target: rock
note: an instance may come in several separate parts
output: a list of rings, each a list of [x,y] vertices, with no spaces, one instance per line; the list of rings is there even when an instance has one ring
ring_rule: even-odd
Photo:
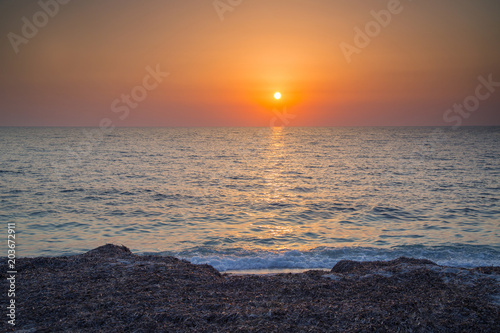
[[[361,262],[349,260],[340,260],[331,270],[332,273],[348,273],[353,271],[363,266],[363,263]]]
[[[400,257],[400,258],[390,261],[386,262],[389,264],[398,264],[403,263],[415,265],[437,265],[437,264],[429,260],[425,259],[419,259],[403,257]]]
[[[403,257],[394,260],[386,261],[371,261],[363,262],[348,260],[341,260],[332,268],[331,273],[346,273],[359,272],[383,268],[388,268],[400,265],[402,264],[419,266],[417,265],[438,265],[430,260],[424,259],[418,259]]]
[[[93,332],[97,331],[144,332],[232,332],[236,331],[289,332],[352,332],[419,331],[423,332],[446,331],[497,332],[500,325],[498,284],[495,279],[500,268],[492,267],[479,270],[458,269],[465,274],[443,274],[453,283],[444,283],[438,273],[444,267],[431,265],[426,260],[402,258],[387,262],[360,262],[343,260],[333,268],[343,273],[332,273],[316,270],[293,274],[223,276],[211,266],[194,264],[171,257],[132,254],[126,247],[109,244],[80,255],[45,258],[20,258],[16,263],[19,273],[16,283],[16,308],[19,299],[19,319],[14,330],[32,332]],[[8,291],[10,283],[5,273],[0,272],[0,289]]]
[[[322,278],[327,278],[335,281],[339,281],[343,278],[342,277],[334,274],[327,274],[322,276],[324,277]]]
[[[125,246],[121,246],[112,244],[106,244],[95,249],[91,250],[84,254],[84,255],[89,256],[99,256],[112,257],[132,255],[132,253],[129,248]]]

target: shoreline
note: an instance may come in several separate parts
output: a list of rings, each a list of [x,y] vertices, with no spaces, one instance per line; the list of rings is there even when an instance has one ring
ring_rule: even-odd
[[[232,270],[220,271],[221,274],[240,275],[260,275],[258,276],[264,275],[287,274],[289,273],[294,274],[298,274],[313,270],[329,272],[331,270],[327,268],[288,268],[290,269],[282,268],[270,268],[268,269],[258,269],[236,270]]]
[[[355,245],[351,246],[322,246],[314,245],[310,247],[273,249],[269,248],[261,248],[227,247],[221,248],[205,246],[173,250],[157,249],[146,249],[134,243],[130,244],[124,242],[135,255],[171,256],[189,261],[194,264],[209,264],[221,272],[231,271],[235,270],[240,271],[275,269],[291,270],[298,269],[330,269],[340,260],[371,261],[385,261],[405,257],[428,259],[440,265],[467,268],[486,266],[500,266],[500,244],[470,244],[454,243],[437,245],[413,244],[402,245],[394,247],[379,247]],[[60,250],[52,249],[35,251],[20,247],[18,253],[25,258],[71,256],[85,253],[103,244],[102,242],[97,242],[71,249],[67,246]]]
[[[83,254],[71,256],[24,258],[17,259],[16,296],[16,325],[11,327],[4,318],[5,330],[30,332],[41,331],[132,331],[136,332],[159,331],[193,332],[202,331],[327,331],[350,332],[366,330],[401,331],[453,331],[476,330],[494,333],[500,326],[500,266],[465,268],[441,266],[424,259],[400,258],[388,261],[361,262],[341,260],[331,270],[307,270],[295,273],[274,272],[266,274],[235,274],[228,272],[221,273],[210,265],[196,265],[177,258],[134,254],[126,247],[107,244]],[[5,270],[1,274],[2,288],[8,288]],[[6,309],[8,299],[1,300],[2,309]],[[6,258],[1,258],[5,268]]]

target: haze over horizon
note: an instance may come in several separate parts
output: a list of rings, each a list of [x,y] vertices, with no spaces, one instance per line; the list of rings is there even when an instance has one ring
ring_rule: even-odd
[[[103,124],[121,126],[442,126],[500,125],[500,2],[492,0],[467,1],[393,0],[373,1],[281,0],[159,1],[94,1],[41,0],[37,1],[0,1],[1,29],[0,126],[98,126]],[[281,92],[281,99],[274,99],[275,92]]]

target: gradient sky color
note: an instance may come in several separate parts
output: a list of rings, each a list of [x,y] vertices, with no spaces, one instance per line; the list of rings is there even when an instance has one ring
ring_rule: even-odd
[[[98,126],[102,119],[109,119],[115,126],[270,126],[279,111],[291,115],[284,126],[443,126],[456,124],[443,118],[448,109],[476,94],[480,76],[500,83],[500,2],[496,0],[396,0],[372,1],[350,0],[202,0],[165,1],[157,0],[60,1],[4,1],[0,2],[0,69],[0,126]],[[461,125],[500,125],[500,86],[489,91],[483,86],[479,106],[466,117],[454,111],[447,117],[461,117]],[[358,50],[347,59],[341,45],[350,45]],[[24,38],[23,31],[33,34],[15,47],[12,35]],[[169,74],[155,81],[150,72],[158,69]],[[36,34],[25,27],[27,21],[39,24]],[[125,102],[122,98],[132,92],[141,99]],[[273,98],[276,91],[283,93],[279,102]],[[43,13],[42,2],[53,16]],[[359,30],[368,35],[360,38]]]

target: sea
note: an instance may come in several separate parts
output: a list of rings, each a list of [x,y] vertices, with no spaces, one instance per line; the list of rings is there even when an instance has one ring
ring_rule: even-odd
[[[5,240],[2,247],[7,256],[7,225],[15,226],[17,257],[76,255],[108,243],[124,245],[136,254],[171,255],[199,264],[210,264],[220,271],[237,272],[288,271],[311,269],[330,269],[340,260],[388,260],[402,256],[429,259],[439,264],[463,267],[500,265],[500,127],[357,127],[303,128],[293,127],[241,128],[136,128],[0,127],[0,219]]]

